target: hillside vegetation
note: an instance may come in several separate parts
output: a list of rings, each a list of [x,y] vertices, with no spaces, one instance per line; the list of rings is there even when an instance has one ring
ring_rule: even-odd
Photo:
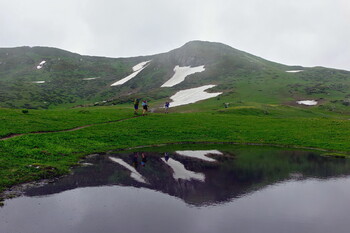
[[[64,107],[120,104],[129,102],[136,97],[143,97],[155,102],[163,102],[180,90],[211,84],[218,85],[208,91],[215,92],[224,92],[220,97],[231,103],[256,103],[294,105],[296,100],[311,99],[319,100],[323,108],[333,111],[347,112],[347,107],[350,103],[349,87],[350,83],[350,72],[320,67],[308,68],[297,66],[288,66],[271,62],[220,43],[192,41],[179,48],[166,53],[151,56],[130,58],[110,58],[83,56],[54,48],[38,47],[27,47],[0,49],[0,106],[10,108],[17,108],[40,109]],[[194,66],[205,66],[205,71],[188,76],[183,82],[172,87],[161,87],[174,73],[174,66]],[[124,78],[133,72],[132,66],[144,61],[150,61],[149,65],[135,77],[122,85],[116,86],[110,86],[115,82]],[[40,70],[36,68],[42,61],[47,61]],[[291,70],[304,70],[297,73],[287,73]],[[36,81],[45,81],[45,83],[32,83]]]

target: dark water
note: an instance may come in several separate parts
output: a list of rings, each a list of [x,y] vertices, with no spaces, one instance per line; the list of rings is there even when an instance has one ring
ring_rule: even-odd
[[[205,148],[206,151],[189,151],[188,148],[173,152],[165,148],[157,152],[147,152],[111,153],[89,157],[86,161],[87,165],[74,169],[74,174],[61,178],[57,182],[26,190],[25,196],[5,201],[5,207],[0,208],[0,233],[54,233],[137,232],[305,232],[350,232],[350,162],[345,159],[328,158],[311,151],[285,151],[273,148],[239,147],[216,148]]]

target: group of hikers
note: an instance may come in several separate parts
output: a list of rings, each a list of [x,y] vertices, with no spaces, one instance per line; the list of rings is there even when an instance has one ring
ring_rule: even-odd
[[[148,104],[147,100],[143,100],[141,104],[143,109],[142,113],[143,117],[146,113],[147,115],[148,109]],[[137,115],[138,113],[139,104],[141,99],[137,98],[135,98],[134,101],[134,114]],[[165,113],[169,113],[170,102],[166,101],[164,105],[165,111]]]

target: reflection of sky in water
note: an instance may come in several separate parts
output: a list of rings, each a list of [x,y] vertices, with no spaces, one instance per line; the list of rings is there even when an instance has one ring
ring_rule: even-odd
[[[53,233],[89,233],[102,232],[106,233],[123,232],[211,232],[267,232],[290,232],[327,233],[332,232],[347,233],[350,226],[349,216],[350,202],[346,201],[350,195],[350,178],[340,178],[329,180],[318,180],[312,179],[301,182],[295,181],[290,181],[269,186],[263,189],[225,204],[200,208],[187,205],[179,199],[151,190],[128,187],[100,187],[77,189],[41,198],[32,198],[24,197],[6,201],[6,206],[0,210],[0,232]]]
[[[173,171],[173,175],[174,179],[178,180],[179,179],[189,180],[193,179],[203,181],[205,180],[205,175],[201,173],[196,173],[192,171],[186,169],[183,164],[171,158],[170,158],[167,160],[163,158],[162,157],[163,162],[170,166],[171,167]]]

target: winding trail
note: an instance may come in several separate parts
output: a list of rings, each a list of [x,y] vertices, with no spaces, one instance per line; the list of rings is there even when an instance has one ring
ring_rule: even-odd
[[[81,126],[69,129],[66,129],[54,131],[38,131],[26,133],[14,134],[10,134],[4,137],[2,137],[1,136],[0,141],[2,141],[13,138],[26,135],[39,134],[57,133],[62,132],[68,132],[75,131],[89,127],[97,125],[119,122],[133,119],[141,116],[133,116],[133,117],[116,120],[104,122],[91,124]]]

